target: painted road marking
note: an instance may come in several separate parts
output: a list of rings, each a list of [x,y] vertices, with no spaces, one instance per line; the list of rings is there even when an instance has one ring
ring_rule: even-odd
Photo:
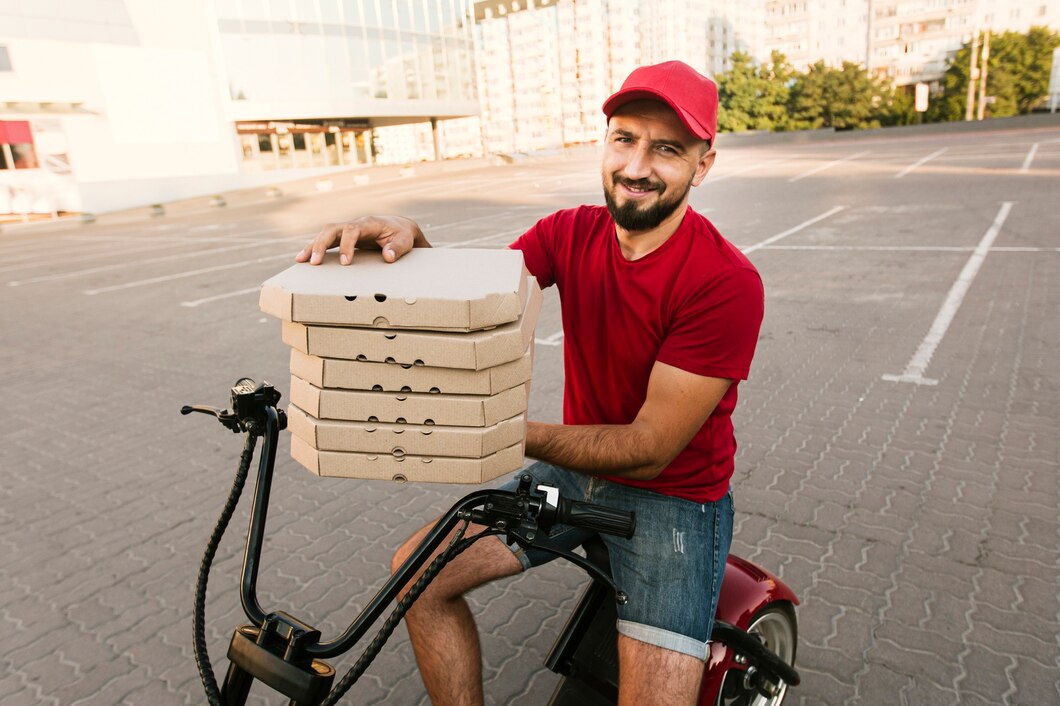
[[[535,338],[535,343],[540,345],[551,346],[557,346],[562,345],[564,334],[562,330],[545,338]]]
[[[811,169],[788,180],[789,183],[794,182],[813,175],[839,164],[852,160],[869,153],[869,151],[862,151],[841,159],[831,161]]]
[[[195,257],[211,256],[220,253],[267,245],[280,244],[294,240],[302,241],[311,236],[305,235],[300,235],[266,241],[240,244],[226,247],[162,256],[135,261],[125,261],[84,269],[35,277],[22,280],[8,281],[8,286],[14,287],[30,284],[60,280],[118,269],[125,269],[163,262],[167,262]]]
[[[211,303],[216,301],[252,293],[256,293],[261,291],[261,285],[258,286],[217,295],[196,300],[181,302],[181,306],[191,308],[197,307],[203,304]]]
[[[846,245],[777,245],[765,247],[762,249],[798,251],[802,250],[811,251],[868,251],[891,252],[973,252],[977,248],[972,246],[868,246]],[[990,248],[990,252],[995,253],[1009,252],[1018,253],[1060,252],[1060,247],[1001,246],[1000,246]]]
[[[902,178],[924,164],[947,151],[948,148],[941,148],[902,170],[902,171],[895,175],[895,179]]]
[[[85,295],[94,295],[166,282],[212,272],[234,269],[249,265],[282,259],[293,259],[293,255],[288,252],[283,254],[248,260],[178,273],[99,288],[83,290]]]
[[[1019,171],[1024,173],[1028,171],[1040,144],[1036,142],[1032,144],[1025,158]]]
[[[745,255],[768,246],[786,237],[802,230],[843,210],[846,207],[840,206],[836,206],[826,212],[797,225],[789,229],[751,246],[744,248],[739,248]]]
[[[937,347],[944,337],[969,288],[1013,206],[1013,202],[1003,202],[999,211],[992,224],[983,237],[950,290],[927,335],[901,375],[882,375],[884,380],[896,382],[907,382],[923,385],[936,385],[939,380],[923,377]]]

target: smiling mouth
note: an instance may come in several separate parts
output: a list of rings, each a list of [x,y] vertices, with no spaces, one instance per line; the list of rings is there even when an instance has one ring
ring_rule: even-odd
[[[623,187],[627,191],[633,194],[641,195],[661,190],[660,188],[649,183],[640,183],[632,182],[620,179],[615,180],[616,185]]]

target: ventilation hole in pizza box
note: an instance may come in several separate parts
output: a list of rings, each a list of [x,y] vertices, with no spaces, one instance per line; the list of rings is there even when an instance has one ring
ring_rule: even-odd
[[[370,426],[365,426],[364,428],[365,432],[369,433],[373,433],[378,430],[377,429],[376,427]]]
[[[395,399],[400,402],[406,401],[408,399],[407,395],[397,395],[399,396],[395,396]]]
[[[374,461],[378,460],[379,457],[376,455],[367,455],[366,458],[369,461]]]
[[[400,424],[406,424],[407,420],[403,417],[398,417],[395,421],[395,423]]]
[[[345,296],[345,299],[348,301],[355,301],[357,298],[356,294],[352,296]]]
[[[372,388],[373,391],[383,391],[383,387],[379,384],[375,384]]]
[[[407,477],[401,474],[395,474],[392,479],[395,482],[402,484],[407,482]]]
[[[381,303],[386,301],[388,297],[384,294],[378,293],[373,296],[374,297],[376,301]]]
[[[408,386],[402,386],[400,390],[400,392],[405,393],[409,393],[413,390]]]
[[[435,425],[435,423],[433,419],[426,419],[423,423],[427,426],[431,426]]]
[[[433,430],[432,430],[426,429],[428,430],[421,430],[421,434],[425,436],[430,436],[433,432]]]
[[[384,317],[378,317],[373,320],[373,326],[377,328],[389,328],[389,321]]]
[[[386,357],[384,362],[389,363],[396,363],[396,360],[392,357],[387,356],[389,357]]]
[[[383,336],[388,340],[392,340],[396,339],[397,334],[387,334]]]
[[[391,452],[393,456],[396,460],[403,461],[406,453],[405,450],[400,447],[395,447]]]
[[[424,361],[420,359],[416,359],[414,362],[415,367],[416,366],[423,366],[425,365]]]
[[[366,362],[368,359],[366,355],[364,354],[359,354],[356,356],[356,360],[360,362]]]
[[[392,430],[394,434],[398,435],[403,434],[405,430],[401,428],[396,428]]]
[[[379,421],[378,417],[373,415],[374,416],[369,416],[368,421],[374,423],[378,423]]]
[[[439,388],[435,387],[431,387],[429,391],[432,394],[438,394],[441,392]]]
[[[432,463],[433,459],[431,458],[422,458],[421,460],[423,464],[428,464]]]
[[[414,298],[405,298],[404,300],[405,304],[410,305],[414,305],[418,299]]]
[[[414,366],[411,364],[401,364],[401,368],[407,370]]]

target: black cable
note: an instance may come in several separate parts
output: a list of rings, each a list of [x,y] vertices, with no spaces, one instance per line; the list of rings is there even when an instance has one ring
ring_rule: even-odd
[[[357,661],[332,690],[320,706],[334,706],[363,674],[377,656],[404,616],[418,598],[446,564],[483,537],[504,534],[495,530],[488,530],[468,538],[462,539],[468,523],[464,523],[446,549],[436,557],[416,582],[400,600],[395,608]]]
[[[211,706],[222,706],[220,691],[209,658],[205,636],[205,606],[208,580],[210,568],[221,539],[231,519],[246,481],[253,458],[256,442],[256,435],[247,434],[237,473],[230,493],[211,536],[201,562],[196,587],[194,608],[193,629],[194,654],[199,673],[208,699]]]

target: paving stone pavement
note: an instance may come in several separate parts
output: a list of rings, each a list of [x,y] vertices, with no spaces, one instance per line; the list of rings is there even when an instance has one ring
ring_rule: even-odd
[[[699,188],[692,201],[756,262],[767,288],[767,314],[751,379],[740,387],[734,551],[779,574],[800,596],[798,663],[804,684],[789,692],[788,704],[1050,704],[1060,702],[1060,357],[1060,218],[1055,207],[1060,127],[920,137],[880,136],[807,144],[747,145],[720,153],[716,181]],[[259,191],[227,195],[228,208],[212,209],[194,201],[170,205],[162,219],[135,211],[99,217],[96,223],[4,228],[0,233],[0,366],[4,396],[0,436],[0,704],[191,704],[205,702],[191,651],[192,590],[201,552],[230,485],[241,441],[205,417],[179,417],[182,403],[226,404],[228,386],[244,373],[286,387],[287,359],[276,322],[259,314],[251,289],[282,267],[301,239],[324,222],[375,210],[415,214],[435,242],[499,247],[543,214],[581,201],[599,202],[596,154],[586,151],[523,165],[447,164],[405,180],[380,169],[367,187],[343,172],[325,194],[303,182],[270,201]],[[285,441],[279,454],[260,583],[261,603],[302,616],[334,636],[385,581],[389,555],[404,538],[469,488],[317,479],[290,461]],[[586,579],[576,568],[557,563],[470,594],[481,632],[488,704],[545,704],[556,680],[541,664]],[[245,498],[215,560],[206,614],[211,657],[222,674],[230,631],[244,620],[236,594],[249,501]],[[1003,201],[1015,204],[930,361],[930,386],[883,379],[903,372]],[[346,700],[358,704],[427,704],[403,626]],[[532,415],[550,421],[560,417],[562,348],[542,343],[536,352]],[[546,341],[560,330],[557,297],[550,291],[537,334]],[[870,154],[801,179],[810,169],[867,149]],[[900,179],[895,174],[941,146],[948,151]],[[1019,169],[1031,145],[1039,145],[1031,169]],[[785,232],[839,206],[843,209],[784,236]],[[269,703],[266,692],[255,689],[251,703]]]

